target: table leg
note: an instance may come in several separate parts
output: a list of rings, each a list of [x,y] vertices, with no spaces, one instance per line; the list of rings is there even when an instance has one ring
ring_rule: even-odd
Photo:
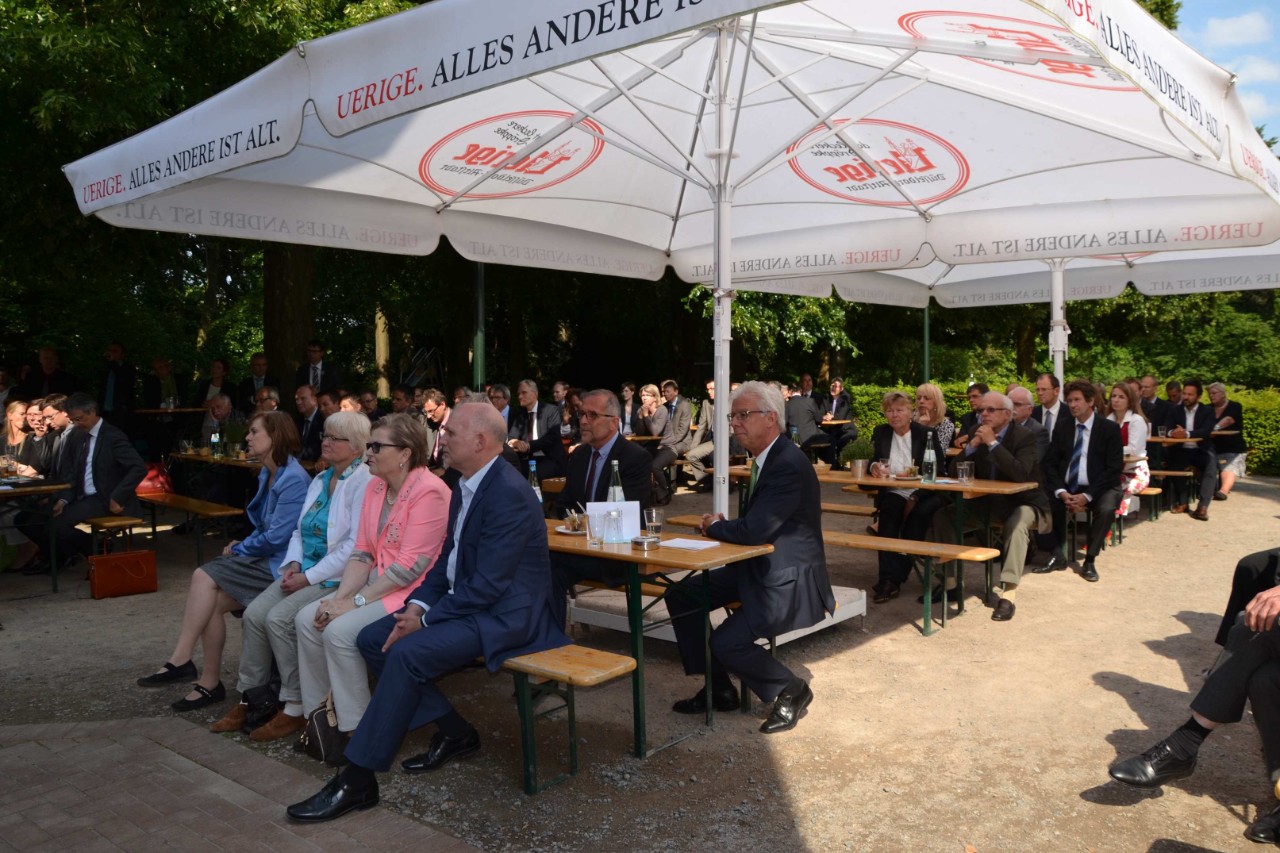
[[[710,620],[711,602],[709,575],[708,571],[701,572],[702,578],[704,629],[704,659],[706,663],[704,670],[704,700],[706,705],[705,722],[707,726],[712,726],[714,713],[712,692],[712,660],[710,646],[711,625]],[[745,694],[746,689],[744,684],[743,690]]]
[[[955,492],[955,540],[957,545],[963,545],[964,523],[964,492]],[[962,614],[964,610],[963,564],[957,559],[954,566],[957,582],[958,614]],[[945,568],[943,572],[944,580],[944,590],[942,604],[944,611],[944,622],[948,603],[946,599],[945,582]]]
[[[633,690],[633,726],[634,754],[643,759],[647,754],[647,742],[645,717],[644,642],[641,589],[641,583],[638,564],[631,562],[628,566],[627,605],[631,649],[631,653],[636,664],[632,674]]]
[[[55,517],[53,511],[55,502],[51,497],[46,503],[46,513],[49,541],[49,556],[50,572],[52,580],[52,592],[56,593],[58,589],[58,571],[59,567],[57,551],[57,542],[55,524]]]

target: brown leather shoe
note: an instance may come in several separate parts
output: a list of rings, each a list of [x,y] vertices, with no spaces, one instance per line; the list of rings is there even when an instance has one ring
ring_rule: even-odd
[[[306,726],[306,721],[304,717],[287,715],[282,708],[271,720],[262,726],[253,730],[250,736],[251,740],[258,742],[266,742],[286,737],[295,734]]]
[[[1186,512],[1188,508],[1188,504],[1175,504],[1171,507],[1170,512],[1180,514]]]
[[[214,733],[222,733],[238,731],[244,726],[247,714],[247,704],[242,702],[234,705],[223,718],[210,725],[210,731]]]
[[[1000,597],[993,611],[991,618],[994,621],[1008,621],[1013,618],[1016,608],[1013,602]]]
[[[1208,521],[1209,517],[1207,507],[1202,505],[1189,515],[1194,519],[1204,521]]]

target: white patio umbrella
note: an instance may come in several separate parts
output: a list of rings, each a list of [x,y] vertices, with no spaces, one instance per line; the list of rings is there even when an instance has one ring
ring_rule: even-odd
[[[1128,0],[985,0],[981,12],[939,11],[916,0],[820,0],[781,4],[744,0],[541,0],[537,3],[438,0],[408,12],[306,44],[231,89],[148,131],[67,166],[81,209],[116,225],[402,253],[430,253],[442,235],[471,260],[658,279],[669,264],[686,280],[714,283],[717,382],[726,387],[732,289],[752,286],[799,292],[832,275],[924,265],[1086,256],[1122,246],[1129,252],[1251,245],[1274,241],[1278,181],[1273,161],[1235,98],[1232,76],[1194,53]],[[727,506],[727,446],[715,454],[717,508]]]

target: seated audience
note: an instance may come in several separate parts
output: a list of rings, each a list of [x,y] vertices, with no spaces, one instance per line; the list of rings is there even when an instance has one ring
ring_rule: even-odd
[[[280,394],[277,388],[269,386],[265,386],[254,393],[255,412],[271,412],[280,410]]]
[[[920,470],[928,443],[928,428],[912,420],[911,399],[904,393],[893,391],[883,395],[881,408],[887,422],[876,427],[871,435],[876,460],[888,460],[887,466],[878,461],[872,464],[870,473],[874,476],[887,479],[893,474],[907,474],[911,469]],[[902,488],[884,488],[877,491],[875,501],[880,521],[877,534],[888,538],[925,540],[934,515],[942,505],[939,493],[908,487]],[[911,559],[902,553],[879,552],[879,575],[872,594],[874,603],[883,603],[897,597],[911,570]],[[933,448],[936,460],[944,459],[942,447],[935,431]]]
[[[1237,478],[1245,476],[1247,452],[1243,436],[1244,422],[1242,406],[1237,402],[1228,400],[1225,385],[1220,382],[1213,382],[1207,388],[1215,418],[1214,431],[1234,431],[1236,435],[1214,437],[1213,442],[1217,457],[1219,485],[1214,494],[1214,500],[1226,500],[1232,489]]]
[[[1123,495],[1116,514],[1125,516],[1139,509],[1138,494],[1150,484],[1150,473],[1146,455],[1146,444],[1149,433],[1149,426],[1142,412],[1136,395],[1127,383],[1115,383],[1110,394],[1108,419],[1120,425],[1125,457],[1135,460],[1126,462],[1122,476]]]
[[[1180,439],[1200,439],[1168,447],[1164,463],[1169,470],[1197,470],[1199,474],[1199,504],[1190,517],[1207,522],[1209,506],[1216,490],[1217,476],[1217,460],[1212,432],[1216,423],[1212,407],[1201,405],[1202,385],[1199,379],[1187,379],[1182,386],[1182,404],[1172,411],[1166,423],[1169,437]],[[1171,486],[1174,494],[1172,512],[1181,513],[1188,509],[1189,491],[1187,478],[1172,478]]]
[[[219,676],[226,635],[225,615],[244,610],[260,593],[281,579],[281,568],[305,501],[310,478],[296,458],[300,442],[291,417],[281,411],[253,415],[245,438],[249,454],[263,463],[258,475],[258,491],[245,510],[253,532],[243,540],[232,540],[219,556],[194,570],[178,641],[161,670],[137,680],[140,686],[157,687],[198,676],[192,657],[197,641],[203,646],[204,666],[190,692],[171,706],[181,713],[224,701],[226,693]]]
[[[363,627],[403,609],[407,595],[424,573],[435,564],[448,527],[450,494],[443,482],[428,470],[427,436],[423,427],[408,415],[388,415],[374,427],[364,456],[372,476],[367,487],[354,548],[342,572],[340,584],[335,592],[300,609],[296,615],[302,711],[309,715],[322,705],[331,691],[340,732],[354,732],[371,698],[365,663],[355,643]]]
[[[560,433],[561,416],[560,409],[553,404],[542,404],[539,400],[537,383],[527,379],[520,382],[517,387],[518,408],[512,413],[508,434],[507,446],[518,455],[521,471],[527,476],[529,462],[535,462],[539,481],[552,477],[563,476],[567,457]]]
[[[829,386],[830,394],[822,399],[822,423],[826,424],[831,421],[847,420],[849,423],[842,425],[834,433],[834,455],[833,470],[841,467],[841,456],[844,448],[858,437],[858,429],[852,415],[852,402],[849,394],[845,391],[842,379],[838,377],[832,379]]]
[[[678,458],[692,447],[692,407],[687,399],[679,396],[679,387],[675,381],[669,379],[662,382],[661,393],[665,402],[659,402],[651,396],[647,399],[642,390],[642,403],[648,400],[651,407],[648,411],[642,406],[642,418],[649,434],[661,434],[651,465],[655,487],[655,504],[665,505],[670,503],[673,485],[668,480],[666,470]],[[653,432],[659,419],[658,412],[662,412],[660,432]],[[653,385],[646,385],[645,389],[652,389]]]
[[[834,464],[835,458],[832,437],[821,429],[821,403],[811,395],[807,396],[800,392],[794,392],[786,399],[785,406],[787,428],[799,447],[807,452],[812,451],[816,457],[830,465]]]
[[[269,375],[269,362],[264,352],[254,352],[250,358],[250,374],[238,384],[234,404],[247,415],[252,414],[256,406],[256,395],[263,387],[281,388],[281,383],[276,377]]]
[[[988,384],[977,382],[969,385],[966,396],[971,410],[963,414],[957,429],[957,434],[953,442],[955,447],[964,447],[968,442],[981,422],[981,416],[978,410],[981,406],[983,397],[990,391]]]
[[[220,395],[226,396],[230,401],[235,391],[233,382],[230,377],[230,367],[229,362],[221,358],[216,358],[211,361],[209,377],[198,382],[191,403],[193,407],[203,407],[213,398]]]
[[[269,585],[246,607],[243,617],[243,634],[237,688],[242,700],[210,728],[213,732],[239,731],[246,723],[249,708],[247,693],[271,682],[273,662],[280,679],[278,699],[281,706],[274,718],[250,732],[251,739],[262,742],[278,739],[297,732],[305,724],[299,673],[299,655],[295,616],[307,605],[326,595],[342,574],[355,546],[357,529],[371,475],[363,457],[370,434],[369,420],[359,413],[337,413],[326,422],[322,451],[326,469],[311,481],[280,570],[280,580]]]
[[[941,446],[947,448],[952,446],[956,432],[955,423],[948,414],[944,396],[940,388],[931,382],[919,385],[916,391],[916,422],[929,429],[933,429]]]
[[[358,398],[361,409],[372,423],[376,423],[384,417],[386,413],[380,406],[379,400],[375,392],[371,389],[366,388],[359,391]]]
[[[620,431],[622,435],[628,436],[638,432],[640,416],[639,412],[641,404],[637,396],[637,385],[633,382],[628,381],[623,383],[620,389],[621,401]]]

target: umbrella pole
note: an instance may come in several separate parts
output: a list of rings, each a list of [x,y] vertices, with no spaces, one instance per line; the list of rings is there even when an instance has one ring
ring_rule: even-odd
[[[473,276],[474,292],[474,332],[472,348],[473,389],[481,392],[484,388],[486,369],[485,357],[486,351],[485,308],[485,284],[484,265],[476,262]]]
[[[923,321],[923,377],[922,382],[927,383],[931,381],[930,324],[930,311],[931,295],[924,308]]]
[[[714,340],[714,365],[713,374],[719,403],[716,413],[722,421],[716,425],[713,455],[713,512],[728,515],[729,424],[725,416],[730,410],[730,349],[733,294],[731,272],[731,221],[732,201],[729,181],[730,151],[732,128],[728,99],[730,31],[722,24],[718,34],[718,83],[716,93],[717,144],[714,195],[715,254],[713,334]]]
[[[1064,380],[1064,365],[1070,331],[1065,318],[1065,288],[1064,273],[1067,260],[1062,258],[1047,260],[1051,273],[1051,315],[1049,337],[1049,342],[1054,374],[1061,384]]]

